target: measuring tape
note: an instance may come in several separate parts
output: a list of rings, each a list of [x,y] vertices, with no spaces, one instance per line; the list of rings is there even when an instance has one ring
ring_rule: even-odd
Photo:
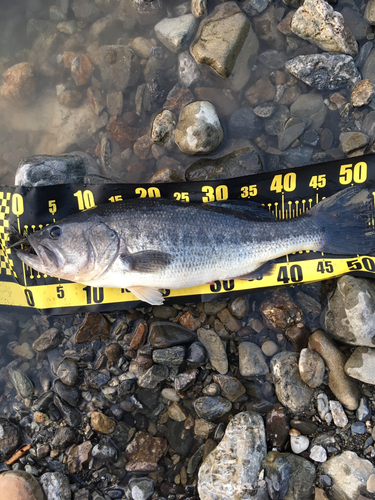
[[[373,197],[375,202],[375,154],[341,161],[327,162],[300,168],[265,173],[225,180],[153,184],[121,184],[81,185],[71,184],[33,188],[0,186],[0,306],[18,307],[41,310],[44,314],[63,314],[86,310],[99,311],[131,308],[139,304],[140,300],[125,289],[95,288],[50,277],[28,267],[17,258],[15,249],[8,249],[9,232],[13,227],[19,234],[27,235],[76,212],[89,209],[104,203],[113,203],[131,198],[160,197],[177,200],[183,203],[205,203],[228,200],[250,200],[261,204],[279,220],[285,220],[299,216],[323,199],[348,186],[357,185],[366,188],[374,188]],[[207,300],[269,289],[275,287],[319,281],[351,272],[362,276],[375,277],[375,256],[335,256],[312,251],[302,251],[277,259],[272,275],[247,281],[241,280],[218,281],[214,283],[186,289],[164,290],[165,301],[170,303]]]

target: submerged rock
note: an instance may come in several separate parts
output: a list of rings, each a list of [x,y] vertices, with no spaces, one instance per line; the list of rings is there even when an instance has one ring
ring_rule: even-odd
[[[101,74],[103,87],[107,90],[122,92],[128,87],[135,85],[137,83],[140,72],[139,60],[132,50],[123,45],[104,45],[99,48],[98,56],[99,58],[99,66]]]
[[[198,489],[201,500],[215,500],[242,499],[254,497],[258,489],[258,476],[262,461],[265,457],[266,453],[265,431],[262,417],[258,414],[253,412],[243,412],[238,414],[232,419],[227,428],[224,436],[220,443],[207,457],[200,468],[198,478]]]
[[[165,18],[157,24],[155,26],[155,33],[158,38],[167,48],[173,52],[178,52],[186,48],[194,35],[198,24],[197,19],[191,14],[187,14],[176,18]]]

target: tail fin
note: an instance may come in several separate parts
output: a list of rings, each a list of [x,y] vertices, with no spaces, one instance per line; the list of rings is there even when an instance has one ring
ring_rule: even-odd
[[[352,254],[367,255],[375,252],[374,203],[374,197],[372,190],[355,187],[349,187],[322,201],[312,208],[308,213],[313,217],[319,228],[323,229],[324,233],[323,243],[319,251],[335,254]]]

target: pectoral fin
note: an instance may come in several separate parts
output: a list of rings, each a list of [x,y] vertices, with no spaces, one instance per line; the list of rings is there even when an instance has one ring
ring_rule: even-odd
[[[142,300],[152,305],[162,305],[164,302],[161,292],[156,288],[149,287],[145,286],[136,286],[132,287],[127,287],[127,289],[137,297]]]
[[[131,254],[125,253],[120,256],[123,263],[129,271],[133,271],[143,273],[151,273],[156,272],[161,270],[167,266],[171,263],[173,259],[172,255],[167,253],[155,251],[144,251]]]

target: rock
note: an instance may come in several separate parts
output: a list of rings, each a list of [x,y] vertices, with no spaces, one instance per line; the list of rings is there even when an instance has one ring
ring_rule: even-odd
[[[324,360],[328,368],[328,384],[332,392],[345,407],[350,410],[354,410],[358,407],[359,399],[359,388],[357,382],[353,379],[347,376],[344,370],[344,366],[347,360],[347,358],[322,330],[317,330],[310,336],[308,347],[318,352]]]
[[[106,104],[105,100],[100,90],[94,87],[89,87],[87,90],[87,94],[88,100],[95,114],[99,116],[101,112],[105,109],[106,105]]]
[[[146,93],[145,91],[143,105],[145,110],[153,113],[159,110],[159,108],[163,107],[163,104],[168,95],[169,91],[171,90],[172,84],[171,80],[167,78],[165,72],[160,69],[152,72],[147,82]]]
[[[292,412],[296,413],[305,409],[309,406],[313,395],[312,389],[305,384],[301,379],[298,369],[298,354],[289,352],[280,352],[271,359],[271,372],[274,380],[277,396],[281,404],[289,408]]]
[[[204,396],[199,398],[194,401],[194,408],[198,416],[203,419],[208,420],[215,420],[221,417],[227,413],[231,410],[232,406],[231,402],[219,396],[215,397]]]
[[[373,347],[374,343],[373,341],[375,334],[375,285],[372,280],[345,275],[338,279],[336,290],[330,298],[327,305],[322,314],[321,320],[323,327],[334,339],[347,344],[354,345]]]
[[[201,500],[226,500],[230,498],[249,498],[257,493],[258,485],[258,476],[262,462],[266,454],[266,447],[264,425],[261,415],[251,412],[243,412],[236,415],[229,423],[224,436],[219,444],[205,459],[199,470],[198,479],[198,490]]]
[[[89,441],[85,441],[69,450],[69,454],[67,458],[67,464],[69,472],[73,474],[82,471],[84,467],[88,465],[91,458],[92,447],[92,443]]]
[[[321,95],[316,93],[310,93],[308,94],[303,94],[297,98],[290,108],[291,115],[307,121],[307,130],[315,130],[321,128],[326,118],[328,108],[327,108]]]
[[[20,101],[23,102],[33,98],[35,94],[37,81],[36,76],[36,71],[33,65],[27,62],[21,62],[7,69],[2,76],[3,80],[3,84],[0,88],[0,95],[9,100],[16,102]]]
[[[251,342],[241,342],[238,349],[239,361],[239,370],[241,375],[245,377],[255,377],[263,375],[267,375],[269,373],[269,369],[262,352],[260,348],[255,344]]]
[[[60,398],[74,408],[78,405],[81,395],[79,390],[75,387],[71,387],[63,384],[61,380],[56,379],[53,386],[56,393]]]
[[[81,152],[73,152],[56,156],[42,155],[32,156],[21,160],[16,173],[15,180],[15,185],[21,185],[27,187],[35,187],[62,184],[71,183],[81,183],[86,175],[99,173],[98,166],[93,158],[88,154]]]
[[[207,421],[203,419],[195,419],[194,432],[195,435],[204,439],[208,439],[209,436],[213,430],[216,426],[216,424]]]
[[[20,370],[9,368],[9,374],[10,378],[13,385],[17,391],[18,395],[24,399],[29,398],[34,394],[34,386],[29,377]]]
[[[131,491],[132,499],[135,500],[147,500],[153,496],[154,490],[154,481],[150,478],[146,478],[148,477],[142,478],[132,477],[129,481],[129,486]]]
[[[235,92],[227,88],[208,87],[200,87],[196,86],[194,89],[194,93],[196,100],[207,101],[211,102],[215,107],[220,117],[226,117],[230,116],[233,112],[239,108],[239,102]]]
[[[241,107],[232,114],[229,121],[229,130],[232,135],[236,137],[242,137],[248,139],[253,139],[257,138],[261,134],[263,127],[263,123],[261,119],[254,113],[253,108],[249,107]]]
[[[125,13],[126,17],[130,16],[135,18],[140,25],[143,26],[153,24],[153,25],[165,16],[165,6],[163,1],[157,0],[151,2],[147,0],[131,0],[128,2],[124,3],[125,9],[126,7]]]
[[[215,109],[213,105],[206,101],[199,101],[186,105],[181,112],[178,124],[175,130],[175,140],[177,145],[183,153],[192,154],[206,154],[215,151],[221,144],[224,138],[223,130]]]
[[[220,386],[222,396],[229,400],[229,401],[234,402],[241,396],[247,392],[245,388],[238,379],[232,376],[228,375],[220,375],[214,374],[213,377],[214,381]]]
[[[6,460],[10,458],[22,441],[21,430],[16,426],[12,424],[4,418],[0,418],[0,462],[4,462]]]
[[[64,451],[69,445],[75,441],[76,437],[74,430],[70,427],[65,426],[59,427],[54,435],[52,442],[52,448],[60,452]]]
[[[148,329],[147,323],[144,320],[140,319],[134,324],[134,327],[132,333],[132,338],[130,342],[130,347],[135,350],[137,350],[141,348],[146,340]]]
[[[91,78],[92,70],[92,65],[87,55],[85,54],[81,54],[73,59],[71,63],[71,75],[77,86],[82,86],[88,84]]]
[[[375,385],[375,350],[367,347],[357,347],[354,351],[345,364],[344,369],[347,375],[351,377],[361,381],[365,383]]]
[[[185,352],[185,346],[176,346],[163,349],[155,349],[152,353],[152,358],[154,362],[162,365],[169,366],[178,366],[182,364],[184,360]]]
[[[4,499],[27,500],[45,500],[42,488],[37,480],[34,476],[27,472],[19,470],[12,471],[5,471],[0,474],[0,497]]]
[[[198,26],[198,20],[191,14],[187,14],[182,16],[174,18],[165,18],[155,25],[154,29],[157,37],[168,49],[175,53],[185,49],[190,42],[195,33]]]
[[[128,445],[125,452],[128,462],[125,469],[129,472],[152,472],[158,470],[158,462],[163,455],[167,445],[167,441],[161,437],[154,437],[146,431],[138,431],[135,435],[133,439]]]
[[[72,407],[68,404],[63,401],[55,394],[53,400],[53,404],[57,409],[58,418],[54,419],[58,420],[62,417],[69,426],[76,428],[80,426],[82,419],[82,415],[77,409]]]
[[[278,148],[282,151],[289,147],[304,131],[306,126],[306,121],[298,119],[300,118],[291,117],[284,125],[284,127],[278,135]]]
[[[75,343],[81,343],[86,342],[96,338],[103,339],[108,338],[110,333],[110,325],[102,314],[98,313],[86,313],[83,321],[75,337]]]
[[[361,80],[361,76],[358,71],[352,57],[348,55],[334,54],[322,54],[302,55],[286,61],[285,68],[297,78],[301,80],[308,85],[319,90],[333,90],[348,86],[352,88]]]
[[[370,419],[371,417],[371,409],[370,409],[368,401],[366,397],[361,397],[359,405],[356,411],[356,415],[357,419],[363,422]]]
[[[190,48],[192,54],[197,62],[209,66],[221,77],[227,79],[226,85],[236,91],[240,90],[247,82],[250,76],[249,60],[255,61],[259,44],[248,19],[235,2],[227,2],[215,7],[208,17],[201,21],[196,37]]]
[[[324,393],[319,393],[316,398],[316,404],[319,415],[321,419],[325,421],[329,424],[332,420],[332,416],[329,412],[329,405],[328,396]]]
[[[71,493],[72,495],[70,484],[67,476],[61,472],[48,472],[43,474],[40,478],[40,482],[47,499],[48,500],[71,500]]]
[[[186,169],[185,174],[187,180],[217,180],[256,174],[260,172],[263,168],[261,159],[256,149],[252,145],[236,150],[226,155],[219,158],[205,158],[197,161],[192,164]]]
[[[276,95],[276,88],[271,82],[268,76],[266,76],[261,78],[253,85],[248,88],[245,94],[250,104],[255,107],[260,105],[269,101],[273,101]]]
[[[108,91],[113,91],[122,92],[127,88],[133,86],[137,83],[139,77],[140,71],[139,61],[131,49],[122,45],[104,45],[99,48],[98,54],[100,71],[102,79],[102,86]]]
[[[215,331],[211,330],[207,330],[203,328],[197,330],[199,341],[203,344],[207,351],[210,362],[213,368],[221,374],[226,374],[228,370],[228,360],[226,352],[222,341]]]
[[[100,17],[101,13],[100,9],[93,3],[89,0],[73,0],[71,7],[75,16],[77,20],[87,23],[91,23],[95,21]]]
[[[329,400],[329,405],[331,412],[334,424],[339,427],[343,428],[347,425],[348,421],[348,419],[342,406],[339,402],[331,400],[330,402]]]
[[[375,50],[372,50],[367,57],[364,63],[362,70],[362,75],[364,79],[368,79],[373,83],[375,83]]]
[[[196,334],[188,329],[173,323],[165,321],[156,321],[151,324],[150,328],[148,341],[153,348],[164,348],[187,344],[192,342],[197,339]]]
[[[174,148],[174,131],[176,124],[176,117],[172,111],[165,109],[155,117],[152,126],[151,137],[152,141],[162,144],[166,149],[171,150]]]
[[[133,50],[138,57],[142,59],[147,59],[151,56],[150,55],[153,45],[152,41],[148,39],[141,36],[135,38],[128,43],[129,47]]]
[[[122,353],[122,349],[120,345],[116,342],[111,342],[106,348],[105,353],[109,361],[118,361],[120,358]]]
[[[280,448],[280,447],[284,446],[288,439],[289,435],[289,420],[287,414],[287,410],[283,407],[278,404],[266,415],[266,423],[267,439],[270,443],[272,447]]]
[[[277,290],[272,293],[271,297],[262,301],[259,307],[260,311],[261,312],[265,323],[267,327],[276,332],[284,331],[288,328],[302,322],[304,318],[302,313],[291,299],[289,293],[284,290]]]
[[[186,414],[181,407],[177,402],[173,402],[168,408],[168,414],[170,418],[178,422],[181,422],[186,420],[187,416]]]
[[[364,14],[364,19],[368,21],[371,25],[375,25],[375,4],[374,0],[369,0],[366,5],[366,8]]]
[[[360,153],[364,152],[365,148],[371,139],[365,134],[361,132],[353,132],[342,132],[339,137],[340,143],[344,153],[348,156],[356,156]]]
[[[241,7],[244,12],[249,16],[252,17],[257,16],[263,12],[269,5],[269,1],[267,0],[246,0],[241,3]]]
[[[192,367],[198,367],[204,365],[207,361],[207,352],[204,346],[199,342],[193,342],[187,349],[185,357],[185,361]]]
[[[181,84],[188,88],[195,83],[201,78],[201,73],[197,64],[195,60],[188,51],[183,51],[178,56],[178,68],[179,80]]]
[[[298,454],[299,454],[306,450],[309,446],[310,442],[307,436],[303,436],[300,432],[294,429],[291,429],[289,433],[290,437],[290,443],[293,453]]]
[[[351,425],[351,432],[354,434],[364,435],[366,432],[366,426],[364,422],[356,422]]]
[[[365,79],[358,82],[354,88],[350,96],[352,103],[354,107],[361,107],[366,105],[370,103],[375,93],[374,83],[367,79]]]
[[[314,445],[310,450],[310,454],[309,456],[311,460],[322,463],[326,461],[327,459],[327,453],[324,447],[320,445]]]
[[[164,108],[165,108],[173,113],[179,114],[184,107],[195,100],[194,96],[191,91],[187,88],[177,83],[169,92],[166,99],[164,103]]]
[[[47,330],[35,340],[32,346],[35,351],[40,353],[44,353],[48,352],[56,347],[61,343],[64,338],[62,331],[56,328],[51,328]]]
[[[270,452],[263,463],[265,468],[265,480],[269,496],[268,498],[284,498],[289,489],[290,471],[291,467],[284,455]]]
[[[69,108],[74,108],[78,107],[82,100],[82,93],[76,90],[66,90],[58,94],[58,100],[61,105],[66,107]]]
[[[122,92],[111,92],[107,94],[106,99],[106,104],[108,112],[110,116],[114,116],[121,115],[123,107],[123,96]]]
[[[167,428],[164,434],[168,441],[170,447],[178,454],[184,457],[189,454],[194,443],[195,443],[193,431],[192,427],[187,426],[185,422],[179,422],[169,419],[166,425]]]
[[[108,417],[102,413],[98,411],[95,411],[91,413],[91,424],[94,430],[103,434],[110,434],[114,431],[116,426],[116,422]]]
[[[281,50],[285,49],[286,44],[286,40],[284,35],[278,30],[278,26],[280,19],[277,15],[277,11],[275,5],[270,5],[267,9],[259,15],[252,19],[254,30],[259,40],[264,41],[266,46],[276,50]]]
[[[113,463],[117,461],[118,457],[118,450],[111,438],[105,436],[100,439],[99,443],[94,446],[92,450],[92,456],[101,460],[108,461]]]
[[[301,350],[299,361],[299,370],[301,378],[309,387],[314,388],[319,387],[323,382],[325,371],[325,365],[323,360],[321,356],[315,351],[306,348]]]
[[[271,357],[277,353],[279,349],[278,345],[274,342],[270,340],[266,340],[262,345],[261,349],[264,355],[268,357]]]
[[[375,469],[369,460],[359,458],[357,454],[351,451],[346,451],[336,456],[332,457],[321,466],[324,473],[331,477],[332,481],[332,500],[352,500],[360,495],[360,491],[366,491],[366,483],[370,475],[374,473]]]
[[[346,25],[342,14],[333,10],[329,4],[323,0],[305,0],[304,4],[295,12],[291,22],[291,28],[294,33],[300,37],[313,43],[325,51],[337,52],[350,55],[354,58],[358,53],[358,45],[350,30]]]
[[[169,371],[167,367],[162,365],[153,365],[142,375],[138,378],[138,386],[149,389],[155,389],[159,382],[164,380],[168,377]]]
[[[311,332],[310,328],[302,323],[298,323],[290,327],[285,330],[285,334],[288,340],[293,347],[299,352],[303,349],[307,347],[308,342]]]

